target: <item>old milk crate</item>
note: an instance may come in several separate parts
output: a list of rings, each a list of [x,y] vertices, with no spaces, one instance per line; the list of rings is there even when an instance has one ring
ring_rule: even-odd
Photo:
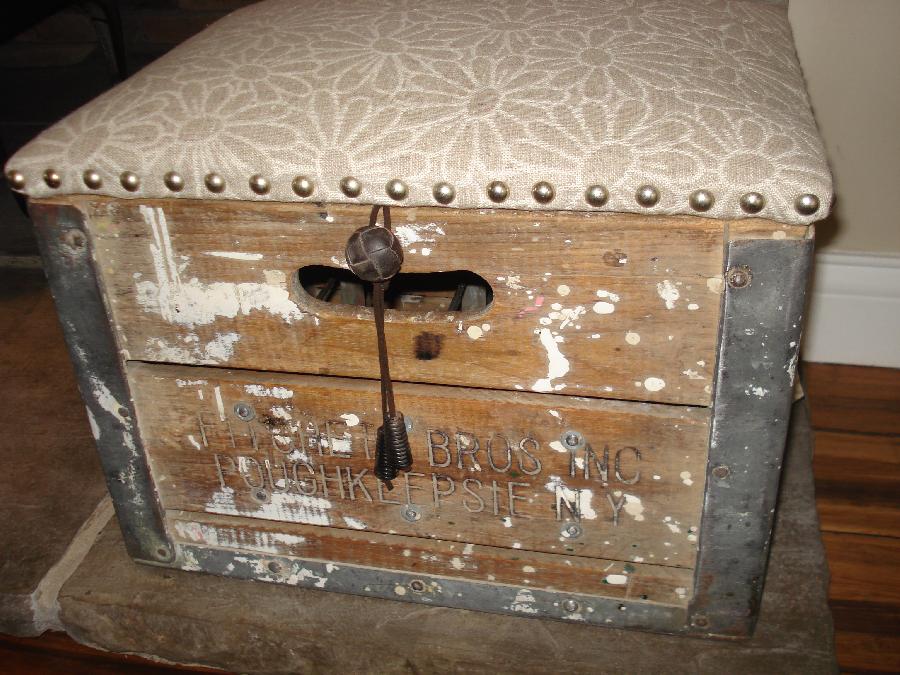
[[[782,6],[754,1],[478,3],[430,0],[410,7],[351,1],[267,2],[236,12],[42,134],[8,161],[11,186],[28,195],[48,274],[129,551],[138,562],[397,600],[650,630],[733,636],[751,632],[760,598],[796,367],[814,220],[826,215],[832,188]],[[386,340],[398,409],[404,413],[414,461],[389,490],[373,475],[376,433],[382,419],[372,288],[348,271],[344,250],[353,231],[367,224],[372,204],[388,204],[405,261],[387,291]]]

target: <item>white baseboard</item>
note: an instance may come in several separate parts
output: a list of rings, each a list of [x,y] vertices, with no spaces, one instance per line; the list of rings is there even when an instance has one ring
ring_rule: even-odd
[[[806,361],[900,368],[900,255],[882,255],[855,253],[820,253],[816,257],[802,356]]]

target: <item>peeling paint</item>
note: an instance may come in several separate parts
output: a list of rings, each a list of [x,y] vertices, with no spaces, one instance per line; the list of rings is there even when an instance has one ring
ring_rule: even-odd
[[[680,296],[680,292],[670,280],[667,279],[657,284],[657,293],[659,296],[665,303],[666,308],[670,310],[674,308]]]

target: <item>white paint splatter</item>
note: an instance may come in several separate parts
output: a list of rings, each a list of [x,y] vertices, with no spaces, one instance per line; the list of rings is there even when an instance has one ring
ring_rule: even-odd
[[[665,381],[663,379],[656,377],[649,377],[644,380],[643,385],[648,391],[654,392],[662,390],[666,385]]]
[[[537,614],[538,610],[531,606],[536,601],[532,593],[529,589],[522,589],[518,591],[513,603],[510,606],[510,610],[516,612],[532,614]]]
[[[540,341],[547,352],[548,364],[548,370],[547,377],[537,380],[531,387],[533,391],[540,392],[548,392],[565,388],[564,384],[553,385],[552,381],[564,376],[569,372],[570,366],[569,362],[561,352],[555,339],[551,331],[546,328],[542,328],[539,332]]]
[[[638,522],[643,521],[645,518],[643,514],[644,508],[641,500],[638,496],[625,493],[625,501],[624,510]]]
[[[473,325],[468,327],[466,331],[467,334],[470,339],[476,340],[482,337],[484,332],[480,326]]]
[[[460,570],[464,569],[465,565],[464,561],[459,557],[453,557],[450,561],[451,566],[456,570]]]
[[[360,423],[360,419],[357,415],[350,413],[344,413],[339,416],[346,422],[347,427],[352,427],[356,426]]]
[[[687,309],[691,311],[695,311],[699,309],[699,305],[696,303],[691,303],[687,305]]]
[[[536,572],[536,570],[533,566],[529,565],[524,565],[522,568],[523,572],[527,574],[532,574]]]
[[[641,339],[640,335],[636,332],[628,331],[625,336],[625,341],[630,345],[635,345],[639,344]]]
[[[569,295],[571,290],[569,286],[564,284],[562,284],[557,287],[557,291],[558,295],[564,297]]]
[[[709,291],[713,293],[717,294],[721,293],[723,286],[723,281],[722,277],[711,277],[706,279],[706,285]]]
[[[361,530],[367,529],[367,525],[358,519],[350,516],[344,515],[343,519],[347,526],[352,529]]]
[[[660,298],[664,300],[667,309],[674,309],[676,302],[680,298],[680,293],[674,284],[669,280],[665,280],[657,284],[657,292]]]
[[[549,481],[544,486],[547,491],[553,493],[557,503],[563,500],[569,505],[573,505],[582,518],[590,520],[596,519],[597,515],[591,504],[593,496],[593,490],[585,488],[576,489],[572,489],[567,486],[559,476],[551,475]]]
[[[253,395],[263,397],[272,397],[280,399],[286,399],[294,397],[294,392],[284,387],[274,386],[276,387],[267,388],[261,385],[253,384],[243,386],[246,392]]]
[[[273,492],[268,502],[260,504],[255,504],[251,507],[239,506],[235,503],[234,489],[229,488],[214,492],[204,508],[206,512],[219,514],[252,517],[316,525],[330,525],[329,510],[332,505],[330,501],[323,498],[312,496]]]
[[[605,576],[605,580],[608,584],[617,585],[623,585],[627,584],[628,578],[625,574],[611,574]]]
[[[682,471],[679,475],[684,485],[689,486],[693,485],[692,474],[688,471]]]
[[[705,378],[696,371],[691,369],[683,370],[682,374],[686,376],[692,380],[702,380]]]
[[[209,252],[205,252],[204,255],[238,260],[251,261],[259,260],[263,258],[263,254],[259,253],[249,253],[229,251],[211,251]]]
[[[234,318],[239,314],[247,315],[252,311],[262,311],[279,316],[288,323],[306,316],[291,299],[287,287],[266,283],[245,283],[217,282],[209,284],[202,283],[195,277],[183,283],[181,276],[185,264],[180,266],[176,261],[163,208],[153,208],[141,205],[139,209],[146,224],[150,227],[153,238],[150,248],[157,280],[136,282],[136,300],[145,311],[157,313],[168,322],[192,327],[212,323],[219,317]]]

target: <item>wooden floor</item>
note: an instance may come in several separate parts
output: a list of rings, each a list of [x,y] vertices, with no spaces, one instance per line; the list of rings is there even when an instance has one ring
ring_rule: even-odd
[[[818,509],[831,574],[830,603],[834,619],[836,648],[840,666],[843,672],[860,673],[900,672],[900,370],[814,364],[806,364],[805,375],[815,436],[814,466]]]
[[[840,668],[845,673],[900,673],[900,370],[817,364],[805,364],[805,378],[816,442],[814,466],[819,514],[831,573],[830,602],[834,618],[836,647]],[[132,673],[185,672],[132,657],[113,655],[83,647],[62,634],[48,634],[35,640],[0,636],[0,673]]]

